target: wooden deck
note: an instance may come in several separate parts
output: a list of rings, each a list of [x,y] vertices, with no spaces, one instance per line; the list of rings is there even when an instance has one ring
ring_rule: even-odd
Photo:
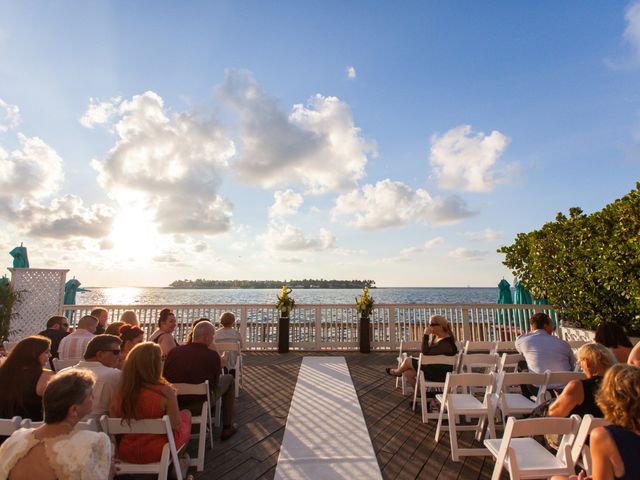
[[[447,435],[437,445],[434,440],[435,420],[426,425],[421,422],[419,409],[413,413],[408,397],[403,397],[393,378],[385,374],[384,367],[394,365],[396,353],[379,353],[363,354],[351,352],[292,353],[287,354],[267,353],[248,353],[245,357],[245,386],[236,402],[236,422],[239,428],[235,436],[225,442],[219,441],[219,431],[215,432],[214,449],[207,449],[205,471],[194,475],[196,479],[258,479],[271,480],[274,476],[285,425],[302,357],[306,355],[338,355],[346,358],[384,479],[490,479],[494,462],[491,457],[465,457],[462,462],[453,462],[450,457],[449,440]],[[461,447],[471,446],[472,432],[465,432],[459,441]]]

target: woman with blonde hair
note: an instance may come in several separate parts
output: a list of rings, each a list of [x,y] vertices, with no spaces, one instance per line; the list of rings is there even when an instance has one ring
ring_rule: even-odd
[[[187,410],[179,410],[175,389],[162,377],[161,349],[156,343],[145,342],[137,345],[130,351],[123,367],[120,388],[115,396],[110,409],[110,417],[121,418],[125,421],[161,418],[164,414],[169,415],[177,450],[186,444],[190,436],[191,416]],[[120,458],[126,462],[140,464],[152,463],[160,460],[166,437],[162,435],[148,434],[124,434],[118,447]]]
[[[582,346],[577,353],[577,359],[587,379],[575,380],[570,381],[555,401],[549,405],[548,416],[553,417],[568,417],[575,414],[582,416],[588,414],[601,418],[604,415],[596,403],[595,396],[599,388],[604,375],[613,366],[614,358],[610,350],[603,345],[596,343],[590,343]]]
[[[593,430],[590,436],[590,445],[593,467],[593,480],[636,480],[640,478],[640,368],[617,363],[606,374],[596,397],[597,404],[603,412],[606,420],[610,421],[611,425],[597,428]]]
[[[425,328],[423,337],[421,350],[423,355],[453,355],[457,354],[457,348],[454,334],[448,321],[444,316],[438,315],[434,315],[430,317],[428,326]],[[418,366],[419,357],[407,357],[397,369],[387,368],[386,372],[390,375],[398,377],[404,375],[406,376],[411,385],[415,384]],[[436,381],[444,381],[446,377],[446,373],[452,371],[451,365],[434,365],[421,366],[427,380]]]
[[[119,320],[121,322],[124,324],[128,324],[132,326],[139,327],[139,321],[135,312],[131,310],[127,310],[122,313]]]

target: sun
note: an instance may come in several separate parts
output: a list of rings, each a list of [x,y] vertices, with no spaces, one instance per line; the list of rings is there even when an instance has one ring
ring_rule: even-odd
[[[113,245],[112,252],[114,259],[126,262],[145,263],[149,261],[162,250],[162,239],[153,220],[152,213],[141,208],[132,207],[120,208],[120,210],[115,217],[109,239]]]

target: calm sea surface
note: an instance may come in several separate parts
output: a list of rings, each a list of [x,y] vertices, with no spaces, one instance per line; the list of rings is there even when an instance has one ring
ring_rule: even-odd
[[[136,304],[172,305],[185,304],[270,304],[276,301],[277,289],[187,289],[183,290],[162,288],[115,288],[87,287],[91,291],[78,293],[75,303],[83,305]],[[389,303],[402,304],[441,303],[445,304],[460,303],[478,304],[495,303],[498,297],[498,288],[377,288],[370,291],[376,303]],[[298,304],[354,304],[355,297],[361,294],[361,289],[297,289],[291,294]]]

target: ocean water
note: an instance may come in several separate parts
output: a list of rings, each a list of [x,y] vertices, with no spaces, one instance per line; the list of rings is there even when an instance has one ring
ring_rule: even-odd
[[[159,305],[202,304],[273,304],[280,289],[184,289],[121,287],[123,288],[88,287],[89,292],[78,292],[75,302],[80,305],[122,305],[145,304]],[[421,304],[425,303],[438,304],[454,304],[458,303],[477,304],[486,304],[495,303],[498,297],[498,288],[377,288],[369,291],[377,304]],[[297,289],[291,294],[298,304],[350,304],[355,302],[355,297],[361,294],[361,289]]]

